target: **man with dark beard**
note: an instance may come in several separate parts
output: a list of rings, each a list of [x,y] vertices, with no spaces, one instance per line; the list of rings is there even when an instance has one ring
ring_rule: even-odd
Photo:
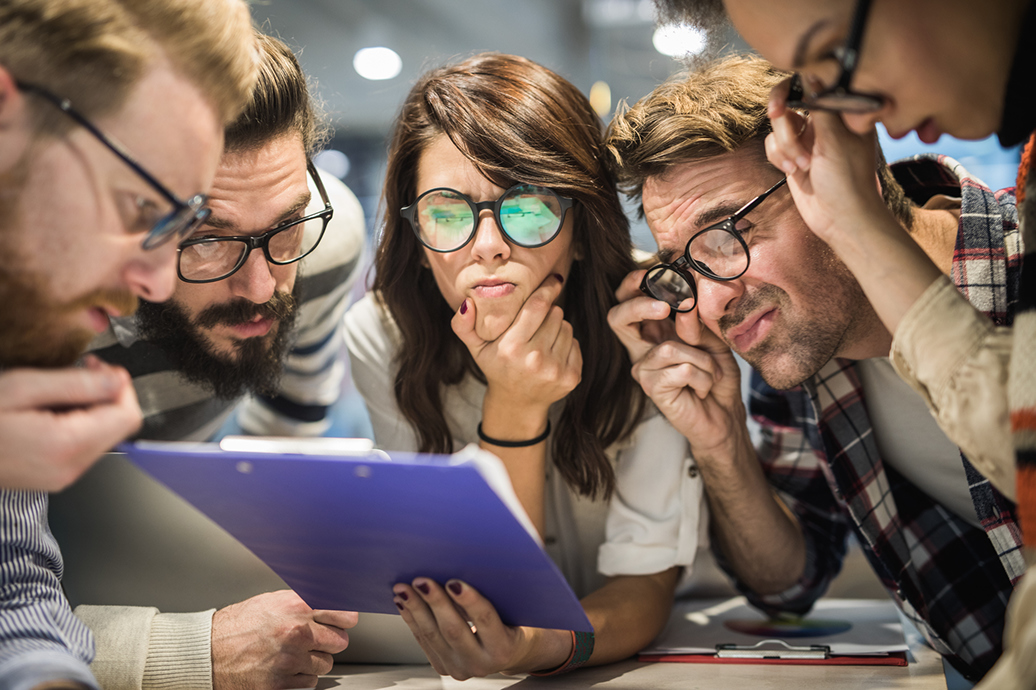
[[[231,412],[246,402],[242,424],[263,435],[317,434],[325,428],[324,411],[339,395],[345,370],[340,330],[366,235],[358,201],[340,181],[318,172],[310,160],[323,135],[301,68],[290,49],[277,39],[258,35],[259,79],[245,112],[226,130],[225,145],[210,195],[211,214],[192,237],[180,244],[177,260],[178,284],[166,304],[142,303],[136,315],[112,319],[111,328],[93,343],[93,354],[130,372],[145,419],[139,438],[200,441],[211,438]],[[156,508],[134,512],[141,495],[123,483],[128,474],[106,475],[110,468],[134,470],[114,455],[101,461],[75,488],[53,498],[51,528],[66,547],[66,588],[79,616],[95,633],[97,656],[92,670],[105,687],[211,687],[215,690],[312,687],[332,666],[332,654],[345,650],[356,613],[312,610],[291,590],[265,592],[224,608],[193,613],[163,613],[149,606],[91,606],[95,603],[159,603],[154,599],[127,596],[128,589],[159,597],[144,551],[122,541],[138,522],[159,521],[153,540],[169,535],[183,545],[163,553],[163,571],[193,571],[189,516],[163,514]],[[192,609],[209,606],[206,589],[222,587],[223,571],[206,569],[204,587],[193,587],[183,578],[174,586]],[[104,584],[84,597],[82,581]]]
[[[634,376],[663,413],[688,438],[708,494],[716,552],[755,606],[771,613],[806,613],[841,568],[851,530],[892,598],[948,662],[969,678],[981,677],[1000,655],[1008,599],[1024,570],[1015,505],[983,477],[935,423],[922,398],[897,376],[888,359],[892,338],[849,269],[805,223],[782,173],[767,161],[764,141],[771,128],[766,112],[771,88],[787,76],[758,58],[730,58],[661,87],[612,122],[607,140],[628,190],[641,198],[643,212],[659,247],[660,264],[632,273],[619,289],[620,304],[609,315],[610,324],[631,352]],[[974,306],[999,323],[1009,322],[1018,285],[1020,248],[1013,189],[994,193],[950,158],[921,156],[891,166],[858,166],[872,188],[879,184],[891,213]],[[760,445],[751,445],[734,351],[754,367],[750,410],[763,427]],[[873,147],[852,151],[873,161]]]
[[[137,439],[208,440],[236,409],[241,425],[251,433],[270,435],[318,435],[328,427],[327,409],[338,397],[346,370],[341,347],[341,319],[360,265],[365,235],[361,208],[352,193],[333,176],[319,175],[308,159],[320,145],[325,131],[314,112],[304,81],[291,81],[288,66],[272,62],[260,75],[260,87],[249,109],[226,132],[225,149],[210,197],[211,216],[193,237],[179,248],[177,285],[171,299],[161,304],[143,301],[135,316],[114,318],[110,330],[93,341],[91,352],[107,362],[125,367],[132,376],[145,421]]]

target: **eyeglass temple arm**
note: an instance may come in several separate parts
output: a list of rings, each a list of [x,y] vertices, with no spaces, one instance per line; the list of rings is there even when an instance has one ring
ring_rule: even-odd
[[[783,178],[770,188],[749,202],[744,206],[733,214],[732,218],[735,222],[740,220],[755,208],[773,193],[787,182],[787,177]]]
[[[100,130],[73,108],[69,99],[60,97],[41,87],[26,82],[16,81],[16,85],[20,90],[36,94],[51,103],[101,141],[140,176],[176,206],[184,206],[183,202],[172,194],[157,180],[132,159],[123,146]]]
[[[849,86],[849,80],[855,69],[859,54],[859,48],[861,44],[871,0],[858,0],[856,8],[845,45],[846,49],[842,63],[843,68],[841,78],[838,87],[848,90]]]

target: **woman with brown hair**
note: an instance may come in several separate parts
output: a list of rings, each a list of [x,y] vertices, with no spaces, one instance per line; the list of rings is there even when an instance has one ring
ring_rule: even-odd
[[[426,73],[413,88],[398,117],[390,147],[385,189],[386,218],[376,257],[372,290],[345,318],[353,377],[369,409],[377,443],[384,449],[450,453],[473,441],[501,458],[519,498],[553,558],[582,600],[597,635],[503,626],[491,604],[464,582],[421,579],[394,587],[395,602],[437,671],[460,678],[500,672],[554,672],[626,658],[651,641],[666,621],[679,570],[692,562],[698,541],[701,483],[691,475],[686,443],[646,401],[630,374],[630,360],[605,320],[618,284],[634,266],[628,224],[603,158],[601,124],[584,95],[558,75],[522,57],[484,54]]]

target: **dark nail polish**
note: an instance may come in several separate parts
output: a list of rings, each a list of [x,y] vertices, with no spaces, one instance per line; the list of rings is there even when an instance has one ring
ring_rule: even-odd
[[[461,315],[466,314],[468,307],[466,299],[462,304],[460,308],[460,313],[463,314]]]
[[[463,590],[462,586],[460,582],[453,581],[447,584],[447,586],[452,593],[457,596],[461,594]]]
[[[398,602],[394,602],[397,607],[400,611],[403,611],[404,610],[404,606],[400,603]]]
[[[408,601],[408,595],[405,591],[401,591],[397,594],[402,600],[407,601]]]
[[[555,273],[554,276],[560,283],[564,283],[564,277],[559,273]]]
[[[419,590],[422,594],[426,595],[430,594],[430,588],[428,584],[423,582],[415,585],[415,588]]]

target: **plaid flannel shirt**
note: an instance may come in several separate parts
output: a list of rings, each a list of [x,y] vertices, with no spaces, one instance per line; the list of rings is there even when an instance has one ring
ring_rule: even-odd
[[[799,520],[806,540],[808,564],[800,581],[783,593],[761,597],[746,590],[753,604],[770,613],[808,611],[842,567],[848,531],[852,529],[870,563],[899,606],[940,653],[969,678],[978,678],[989,670],[1001,653],[1005,611],[1014,583],[1025,570],[1014,504],[1004,497],[962,457],[976,511],[984,530],[978,530],[938,503],[882,461],[874,438],[861,386],[853,360],[833,360],[799,388],[783,392],[772,389],[753,371],[750,410],[763,429],[759,457],[771,484]],[[911,199],[921,205],[936,193],[962,197],[962,210],[951,275],[962,294],[999,324],[1009,325],[1017,297],[1021,253],[1013,188],[994,193],[949,157],[923,155],[894,164],[893,171]]]

